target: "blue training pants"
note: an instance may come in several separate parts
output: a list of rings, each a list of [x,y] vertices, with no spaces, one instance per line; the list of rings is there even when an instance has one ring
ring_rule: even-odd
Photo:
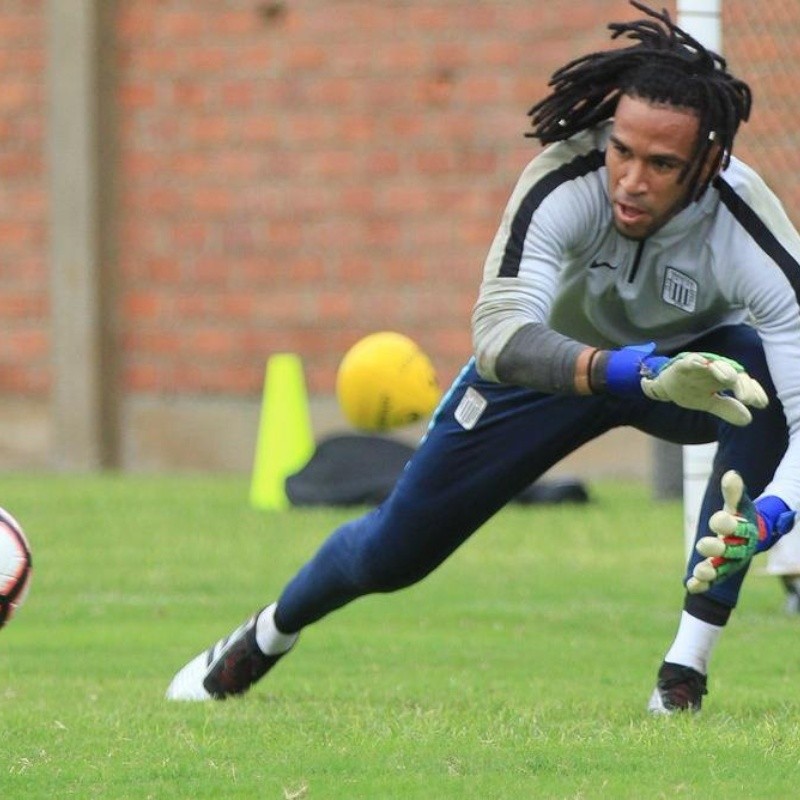
[[[681,444],[720,442],[699,518],[698,536],[707,535],[710,514],[722,507],[720,477],[730,467],[740,471],[750,495],[755,498],[770,480],[788,443],[786,422],[770,378],[760,340],[752,327],[741,325],[722,328],[691,343],[685,350],[713,352],[738,360],[760,382],[771,399],[768,409],[753,412],[753,423],[740,429],[710,415],[643,398],[555,395],[485,381],[479,377],[471,359],[437,408],[426,435],[385,503],[336,529],[279,596],[275,620],[283,631],[295,632],[363,594],[398,590],[419,581],[437,567],[489,518],[566,455],[616,426],[630,426],[661,439]],[[744,570],[713,587],[705,596],[727,608],[735,607],[744,574]],[[467,430],[454,416],[467,391],[487,401],[476,423]],[[687,576],[700,558],[695,552],[687,565]]]

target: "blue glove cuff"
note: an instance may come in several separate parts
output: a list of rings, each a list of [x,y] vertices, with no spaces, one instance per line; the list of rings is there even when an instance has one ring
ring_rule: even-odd
[[[790,531],[795,524],[795,514],[783,500],[776,496],[766,496],[758,499],[754,504],[758,513],[763,519],[769,536],[781,536]]]
[[[606,387],[608,392],[612,394],[631,397],[642,397],[640,381],[643,376],[654,376],[669,361],[667,357],[651,355],[655,349],[655,344],[651,342],[646,344],[634,345],[611,351],[606,368]]]

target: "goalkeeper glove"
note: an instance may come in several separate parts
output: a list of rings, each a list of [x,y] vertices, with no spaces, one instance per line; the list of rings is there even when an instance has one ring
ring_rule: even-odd
[[[730,470],[723,475],[721,483],[724,505],[723,509],[714,513],[709,520],[709,528],[717,535],[703,537],[696,543],[696,551],[706,558],[694,567],[693,573],[686,582],[688,592],[694,594],[707,591],[712,584],[744,568],[754,555],[770,548],[794,526],[795,514],[780,498],[773,496],[762,497],[754,503],[747,495],[742,478],[736,471]]]
[[[708,412],[731,424],[743,426],[753,421],[748,407],[765,408],[769,401],[761,385],[747,373],[738,362],[712,353],[683,352],[672,358],[653,356],[655,344],[644,345],[630,346],[611,352],[606,369],[606,384],[609,392],[630,395],[640,391],[653,400],[672,402],[684,408]]]

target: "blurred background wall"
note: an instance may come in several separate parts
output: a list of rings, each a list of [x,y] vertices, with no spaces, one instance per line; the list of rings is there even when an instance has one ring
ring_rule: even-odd
[[[545,92],[548,75],[572,57],[607,46],[606,22],[641,16],[623,0],[596,0],[567,4],[516,1],[194,0],[0,0],[0,468],[248,470],[252,462],[266,359],[274,352],[296,352],[303,360],[316,435],[345,428],[333,401],[335,370],[344,351],[365,333],[391,328],[412,335],[429,354],[446,386],[470,353],[469,319],[485,255],[510,189],[538,146],[526,137],[528,107]],[[755,117],[741,135],[739,153],[757,163],[798,222],[796,65],[800,39],[800,0],[760,3],[724,0],[724,54],[755,90]],[[597,451],[598,464],[620,474],[643,474],[647,452],[635,435],[623,431],[625,459]]]

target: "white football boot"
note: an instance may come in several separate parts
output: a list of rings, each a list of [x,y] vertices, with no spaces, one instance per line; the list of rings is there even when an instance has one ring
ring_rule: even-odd
[[[170,700],[203,701],[214,699],[222,700],[230,696],[244,693],[270,670],[293,646],[299,634],[284,637],[288,647],[280,653],[267,655],[262,652],[256,641],[256,623],[261,611],[257,613],[226,637],[220,640],[186,664],[173,678],[166,692],[166,698]],[[272,613],[274,605],[262,610]]]

